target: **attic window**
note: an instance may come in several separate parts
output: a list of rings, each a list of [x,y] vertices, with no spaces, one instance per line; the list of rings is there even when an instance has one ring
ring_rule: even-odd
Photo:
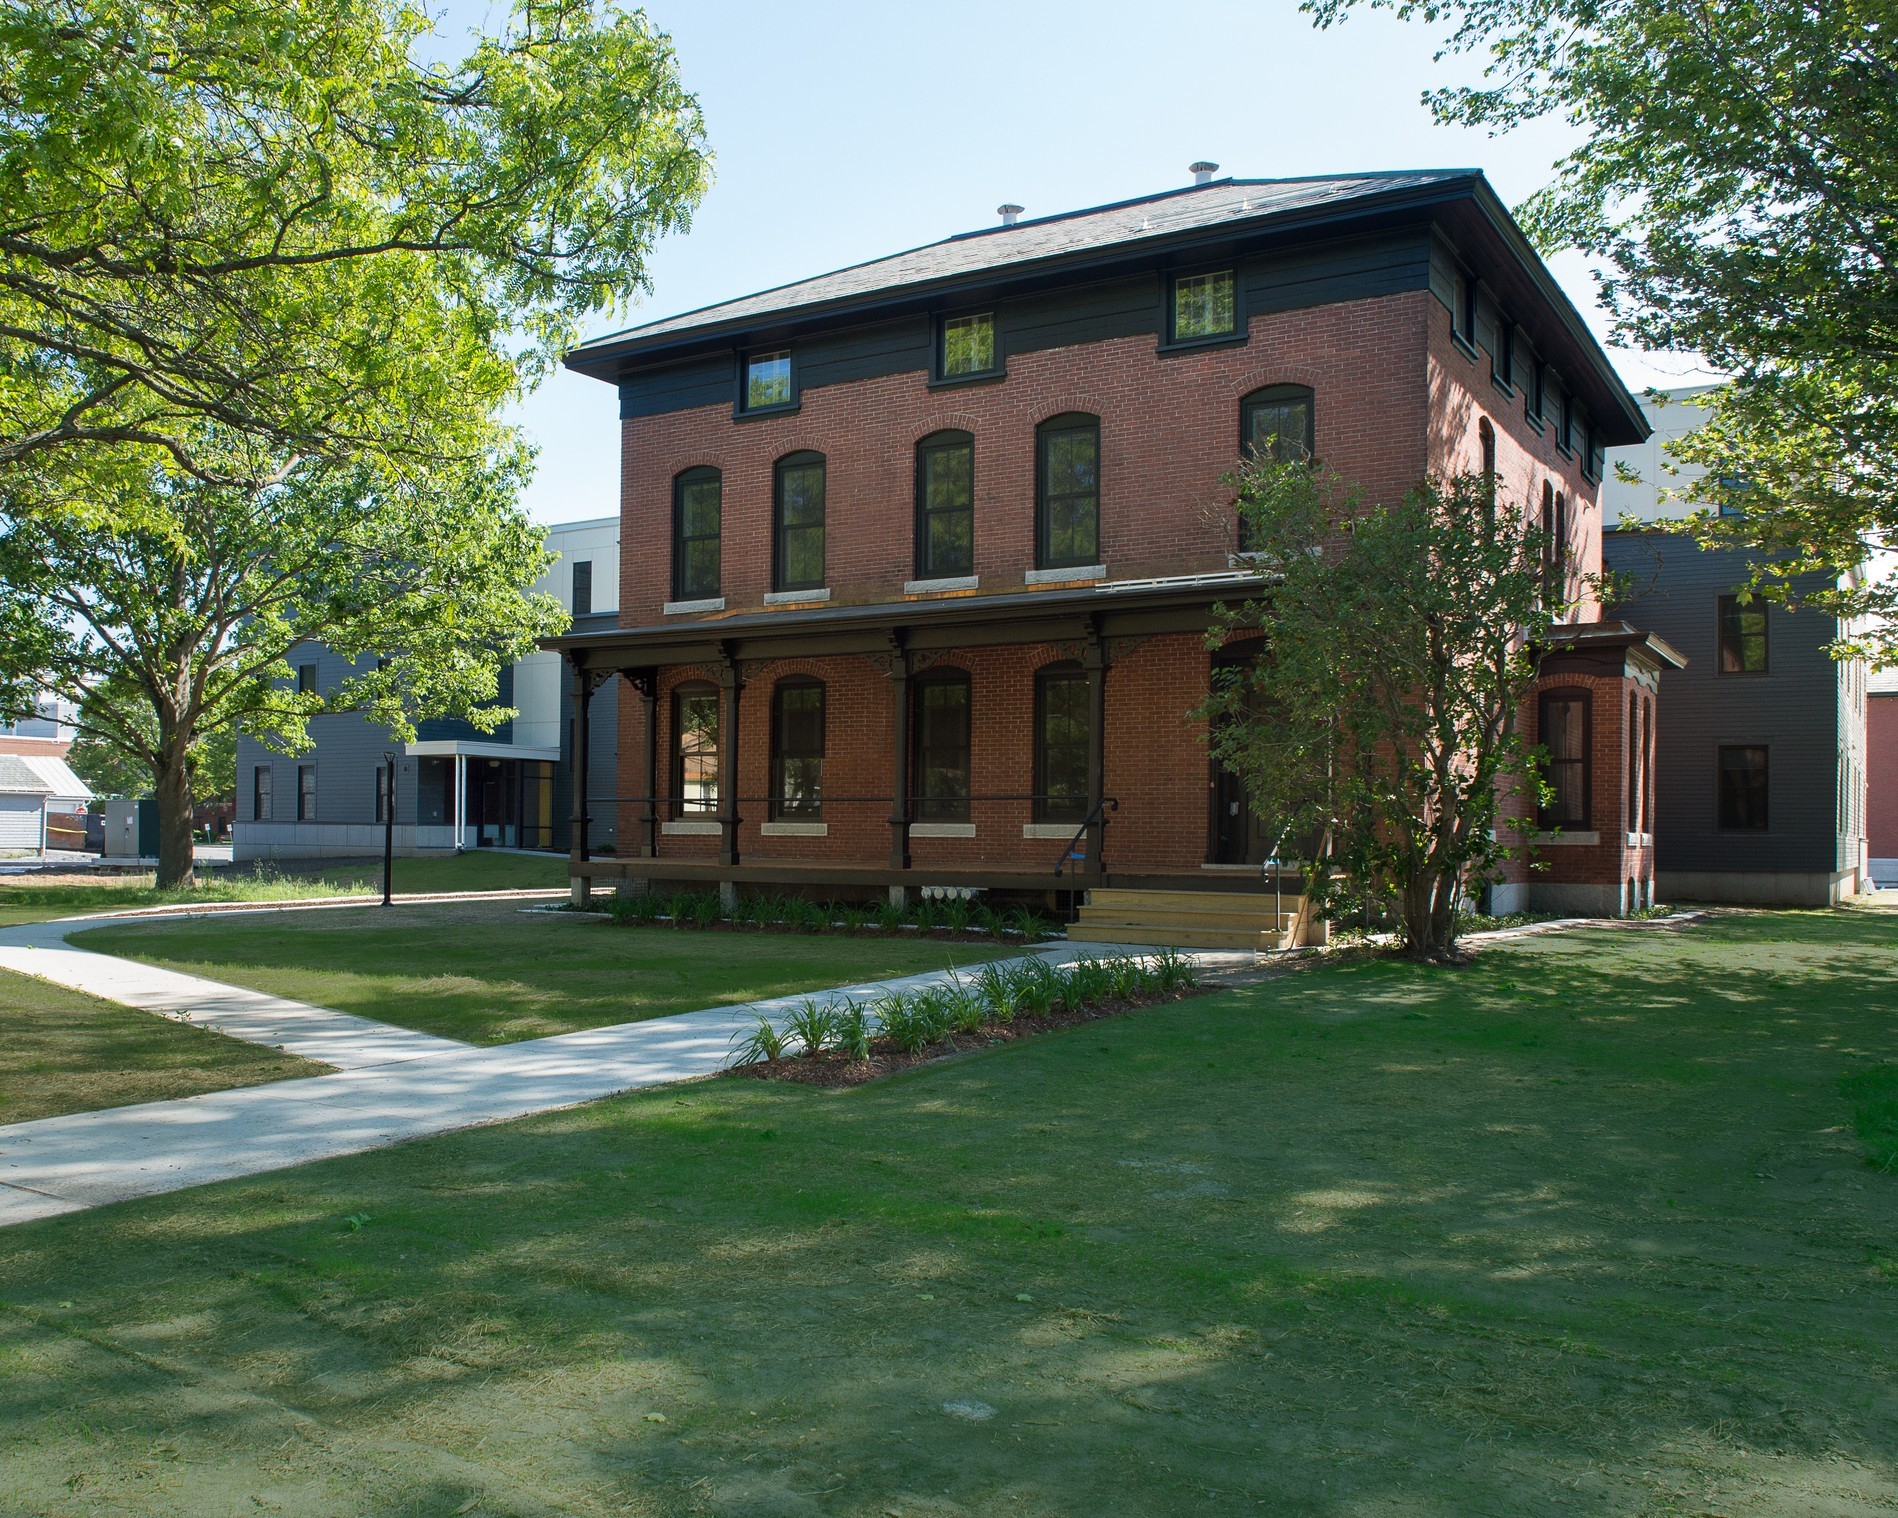
[[[992,312],[944,318],[941,326],[939,372],[942,379],[954,379],[991,374],[997,370],[994,318]]]
[[[746,361],[743,407],[747,411],[767,409],[789,405],[793,398],[791,353],[787,349],[749,355]]]
[[[1186,343],[1231,336],[1238,330],[1234,271],[1226,270],[1212,273],[1176,277],[1173,284],[1171,342]]]

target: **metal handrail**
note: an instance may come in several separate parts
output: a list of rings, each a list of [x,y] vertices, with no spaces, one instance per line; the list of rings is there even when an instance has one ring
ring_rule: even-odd
[[[1095,822],[1099,821],[1104,829],[1107,824],[1106,811],[1118,811],[1118,802],[1116,798],[1104,797],[1087,815],[1068,842],[1053,871],[1057,879],[1062,876],[1064,867],[1074,856],[1074,849]],[[1097,859],[1097,865],[1102,862]]]

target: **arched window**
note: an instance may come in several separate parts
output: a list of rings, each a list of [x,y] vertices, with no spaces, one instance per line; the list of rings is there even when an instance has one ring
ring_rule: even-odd
[[[1099,511],[1100,435],[1098,418],[1084,413],[1066,413],[1046,420],[1037,428],[1037,569],[1090,566],[1099,562]]]
[[[916,572],[919,579],[959,578],[973,575],[973,437],[965,431],[943,430],[924,438],[916,447]]]
[[[773,692],[771,743],[771,815],[774,820],[821,820],[825,747],[825,685],[811,677],[795,676],[779,680]]]
[[[914,812],[917,821],[958,823],[970,820],[971,770],[971,729],[970,676],[966,671],[951,668],[928,671],[913,682]]]
[[[1542,566],[1543,600],[1548,605],[1556,604],[1556,567],[1559,557],[1559,542],[1556,524],[1556,497],[1552,484],[1545,480],[1542,491],[1540,518],[1540,528],[1542,536]]]
[[[673,734],[672,773],[673,809],[676,815],[705,817],[718,812],[720,792],[720,699],[718,689],[708,682],[691,682],[676,687],[672,696]]]
[[[1241,400],[1241,455],[1266,457],[1281,463],[1310,461],[1315,454],[1313,392],[1307,386],[1273,385],[1251,392]]]
[[[1641,831],[1642,762],[1643,750],[1640,737],[1641,713],[1639,696],[1631,691],[1629,696],[1627,726],[1627,830],[1637,833]]]
[[[699,467],[682,472],[674,482],[673,541],[673,587],[675,600],[711,599],[721,595],[722,478],[717,468]]]
[[[823,454],[806,451],[787,455],[776,464],[774,490],[774,589],[781,592],[825,587],[826,463]]]
[[[1495,512],[1497,485],[1497,459],[1495,429],[1487,417],[1479,421],[1478,431],[1481,459],[1480,465],[1482,485],[1484,493],[1483,508],[1486,519],[1493,522]]]
[[[1538,739],[1546,754],[1545,778],[1552,794],[1538,809],[1538,823],[1543,829],[1564,828],[1587,830],[1590,820],[1592,695],[1586,689],[1558,689],[1541,692],[1538,704]]]
[[[1090,803],[1089,774],[1090,690],[1086,674],[1080,664],[1070,661],[1046,666],[1036,673],[1035,686],[1034,729],[1034,821],[1056,823],[1078,823],[1086,817]]]

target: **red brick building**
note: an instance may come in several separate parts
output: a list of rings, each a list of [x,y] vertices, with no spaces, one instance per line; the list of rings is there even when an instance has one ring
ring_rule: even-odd
[[[1395,498],[1425,474],[1493,467],[1504,489],[1542,511],[1586,570],[1599,565],[1601,451],[1647,435],[1641,411],[1480,174],[1464,171],[1279,181],[1212,180],[1202,167],[1195,186],[1116,205],[1003,225],[596,340],[568,355],[568,366],[619,387],[622,461],[620,629],[556,640],[574,670],[576,727],[601,683],[621,679],[619,796],[577,795],[576,812],[617,807],[617,855],[572,858],[577,887],[660,880],[869,890],[947,887],[1038,892],[1071,885],[1256,891],[1271,838],[1236,784],[1210,764],[1194,709],[1212,675],[1203,633],[1214,601],[1243,593],[1249,577],[1225,476],[1248,446],[1309,450],[1374,498]],[[1624,774],[1648,766],[1654,690],[1667,649],[1621,625],[1578,629],[1531,718],[1556,725],[1565,807],[1551,868],[1504,894],[1618,911],[1651,879],[1644,794]]]

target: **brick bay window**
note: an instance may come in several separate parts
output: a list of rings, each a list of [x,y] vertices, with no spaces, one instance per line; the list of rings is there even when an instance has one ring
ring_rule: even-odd
[[[1089,811],[1088,757],[1089,753],[1090,689],[1086,673],[1078,663],[1066,662],[1045,667],[1036,674],[1034,721],[1034,821],[1038,823],[1081,823]]]
[[[673,730],[672,785],[674,815],[684,818],[713,816],[718,810],[720,782],[719,719],[719,691],[707,681],[680,685],[673,693]]]
[[[788,349],[749,354],[744,361],[740,406],[742,412],[768,411],[789,407],[795,400],[791,354]]]
[[[822,589],[825,584],[826,463],[823,454],[807,451],[792,454],[778,460],[775,473],[774,506],[774,592]]]
[[[993,313],[945,317],[939,326],[937,359],[939,379],[951,380],[989,376],[1000,372],[996,345]]]
[[[965,431],[945,430],[924,438],[917,446],[916,487],[916,571],[919,579],[965,578],[974,574],[973,547],[973,437]]]
[[[1315,445],[1313,392],[1307,387],[1294,385],[1274,385],[1252,392],[1242,399],[1240,407],[1242,457],[1282,463],[1309,462],[1314,457]],[[1239,525],[1240,551],[1253,551],[1252,529],[1242,516]]]
[[[773,693],[771,744],[771,816],[774,821],[821,821],[825,747],[825,685],[812,677],[788,677],[778,682]]]
[[[914,814],[918,822],[964,824],[970,821],[971,769],[971,688],[969,675],[963,670],[936,670],[918,678],[914,686],[913,728],[915,753]]]
[[[1768,749],[1762,745],[1723,745],[1718,748],[1717,785],[1717,820],[1722,831],[1760,831],[1768,828]]]
[[[1037,570],[1095,566],[1099,561],[1099,480],[1100,434],[1098,417],[1083,413],[1066,413],[1042,422],[1037,431]]]
[[[722,476],[716,468],[700,467],[683,472],[675,479],[673,525],[674,599],[682,601],[714,599],[721,595]]]
[[[1232,269],[1209,273],[1177,276],[1173,279],[1170,304],[1169,341],[1174,345],[1235,337],[1239,329],[1235,277]]]
[[[1538,809],[1538,825],[1545,831],[1559,828],[1587,830],[1590,818],[1592,697],[1586,690],[1545,690],[1538,699],[1539,742],[1546,753],[1545,779],[1552,794]]]

